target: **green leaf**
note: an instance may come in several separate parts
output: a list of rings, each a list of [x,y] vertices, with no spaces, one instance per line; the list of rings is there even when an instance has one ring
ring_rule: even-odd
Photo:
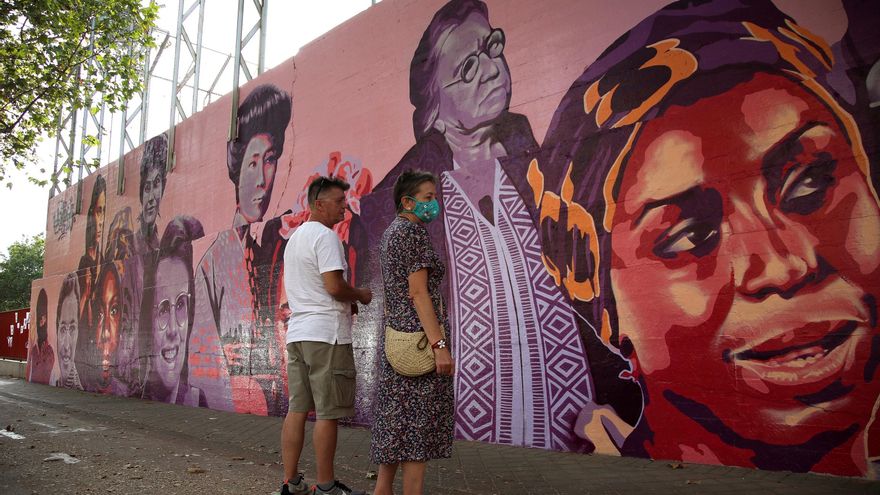
[[[13,2],[3,2],[0,8],[0,92],[3,96],[0,115],[0,184],[10,180],[6,170],[10,167],[22,169],[37,183],[47,183],[44,177],[34,177],[46,172],[38,169],[34,153],[40,137],[47,134],[54,135],[62,109],[67,112],[87,107],[94,114],[100,111],[100,105],[92,105],[93,98],[106,103],[109,108],[119,108],[141,89],[140,74],[146,47],[156,45],[149,33],[157,21],[159,7],[154,0],[143,6],[141,0],[79,0],[72,2],[60,2],[56,0],[25,0]],[[94,29],[93,53],[88,52],[92,25]],[[90,54],[91,62],[84,63]]]
[[[0,253],[0,312],[28,307],[30,303],[31,285],[32,281],[42,277],[43,271],[43,258],[45,245],[44,236],[40,235],[29,238],[24,237],[10,246],[7,253]],[[7,187],[11,187],[11,183],[7,183]]]

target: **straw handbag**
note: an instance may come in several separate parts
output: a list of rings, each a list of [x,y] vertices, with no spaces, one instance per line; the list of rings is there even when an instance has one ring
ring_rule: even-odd
[[[421,376],[434,371],[436,366],[432,347],[424,331],[410,332],[397,331],[390,326],[385,327],[385,354],[389,363],[398,374],[409,377]],[[441,325],[441,333],[445,339],[445,331]]]

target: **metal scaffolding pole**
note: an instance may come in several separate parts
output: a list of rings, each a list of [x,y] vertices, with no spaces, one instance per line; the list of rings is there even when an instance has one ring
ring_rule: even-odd
[[[194,63],[194,70],[193,91],[191,115],[195,114],[198,110],[198,98],[201,68],[203,37],[205,3],[200,0],[199,5],[198,30],[197,35],[196,51]]]
[[[66,168],[66,177],[64,180],[66,187],[70,185],[72,177],[72,169],[75,153],[74,146],[77,115],[77,111],[68,107],[64,107],[59,115],[58,124],[56,132],[56,143],[53,172],[51,178],[50,198],[61,191],[59,184],[59,177]],[[63,169],[58,169],[60,164]]]
[[[151,82],[154,75],[154,70],[168,44],[170,33],[154,29],[154,33],[165,36],[158,45],[158,49],[154,56],[149,46],[143,48],[142,89],[138,95],[138,104],[133,104],[133,99],[122,109],[121,122],[122,128],[119,139],[117,193],[120,195],[124,194],[125,182],[124,156],[128,153],[145,142],[148,122]],[[129,127],[138,119],[137,135],[129,132]],[[132,46],[129,50],[130,57],[137,51]]]
[[[242,55],[242,51],[259,31],[259,50],[257,68],[257,76],[264,71],[266,22],[268,18],[268,0],[252,0],[259,17],[246,36],[242,38],[244,18],[244,0],[239,0],[235,42],[233,70],[232,105],[229,124],[228,141],[237,139],[237,128],[240,85],[240,75],[242,71],[248,81],[253,79],[250,69]]]
[[[171,171],[174,166],[175,127],[178,122],[184,120],[198,111],[198,101],[200,78],[202,70],[202,57],[204,21],[204,15],[206,0],[194,0],[187,9],[184,0],[179,0],[174,65],[172,80],[172,102],[170,113],[168,136],[168,153],[166,163],[167,170]],[[184,23],[198,7],[196,42],[194,46]],[[193,81],[192,87],[193,93],[189,113],[181,100],[181,92],[191,77]],[[190,59],[182,81],[180,77],[181,61],[181,51],[185,45]]]
[[[269,0],[252,0],[259,18],[253,26],[244,30],[244,0],[240,0],[234,53],[222,52],[203,46],[206,0],[178,0],[177,33],[169,33],[159,29],[152,31],[159,47],[155,51],[145,48],[143,66],[143,90],[117,113],[107,114],[106,106],[88,104],[85,108],[71,109],[59,116],[56,140],[56,152],[50,197],[77,181],[77,214],[81,210],[82,179],[93,171],[94,166],[104,165],[103,160],[109,161],[118,150],[117,193],[123,195],[125,187],[124,159],[126,154],[144,143],[148,136],[150,125],[150,108],[156,88],[154,78],[169,82],[172,91],[167,134],[169,141],[167,161],[168,171],[172,170],[175,164],[174,145],[176,124],[197,112],[226,90],[216,88],[231,65],[233,72],[233,123],[237,121],[238,91],[241,73],[248,81],[265,70],[266,25]],[[157,64],[163,70],[168,70],[169,62],[158,63],[171,43],[175,43],[171,78],[157,74]],[[257,34],[259,50],[256,64],[245,60],[241,52]],[[121,126],[120,135],[104,136],[108,116],[114,133],[117,117]],[[223,56],[220,60],[203,59],[204,50]],[[87,60],[80,70],[90,70],[97,67],[95,60]],[[192,90],[191,100],[184,102],[183,91]],[[197,23],[186,24],[198,10]],[[66,169],[68,173],[66,180],[59,179]],[[211,86],[203,89],[199,86],[209,81]],[[132,47],[130,55],[137,53],[140,48]],[[101,94],[94,94],[91,101],[100,98]],[[73,177],[73,167],[77,167],[77,177]],[[231,134],[236,133],[231,123]]]
[[[265,61],[267,26],[269,0],[262,0],[261,5],[255,1],[256,6],[260,14],[259,24],[260,26],[260,30],[258,64],[258,75],[263,73],[265,69]]]

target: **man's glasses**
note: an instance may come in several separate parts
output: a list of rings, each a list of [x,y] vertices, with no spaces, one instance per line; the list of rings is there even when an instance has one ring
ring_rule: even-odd
[[[154,320],[160,330],[165,331],[168,327],[171,320],[171,314],[174,313],[175,324],[178,328],[182,328],[188,323],[189,315],[189,310],[190,294],[185,292],[178,295],[172,306],[172,302],[168,299],[164,299],[155,306],[156,310]]]
[[[491,59],[495,59],[502,55],[505,44],[505,36],[503,31],[499,28],[495,28],[489,34],[482,49],[468,56],[461,65],[458,72],[459,78],[443,85],[444,89],[459,82],[468,83],[472,81],[476,76],[480,62],[480,56],[484,53]]]

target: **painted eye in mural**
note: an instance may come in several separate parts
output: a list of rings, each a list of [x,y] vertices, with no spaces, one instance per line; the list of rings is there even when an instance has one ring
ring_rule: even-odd
[[[176,321],[179,322],[186,321],[187,315],[188,302],[188,298],[181,295],[177,300],[175,304],[175,313]]]
[[[687,218],[663,233],[655,244],[654,253],[659,257],[668,259],[676,257],[679,253],[688,252],[698,257],[709,253],[717,245],[719,237],[719,226],[695,218]]]
[[[170,311],[170,304],[168,300],[164,300],[159,304],[157,314],[157,320],[161,329],[166,329],[169,319]]]
[[[160,190],[162,183],[161,178],[157,176],[154,180],[146,182],[144,188],[144,193],[150,193],[154,190]]]
[[[495,27],[484,41],[483,47],[478,51],[469,55],[461,64],[457,72],[458,78],[450,82],[443,85],[444,88],[460,82],[467,83],[473,81],[477,74],[480,63],[480,56],[484,53],[491,59],[499,58],[502,55],[505,44],[505,36],[503,30]]]
[[[460,71],[460,79],[465,82],[469,82],[475,78],[477,70],[479,66],[479,61],[478,57],[474,56],[469,56],[462,65]]]
[[[160,330],[166,330],[171,322],[171,314],[173,309],[176,326],[182,328],[187,324],[189,315],[188,313],[190,294],[185,292],[178,295],[173,304],[169,299],[164,299],[156,306],[157,310],[155,320]]]
[[[808,214],[817,210],[824,202],[826,194],[835,181],[834,173],[837,163],[828,153],[820,153],[813,162],[807,165],[801,165],[794,167],[787,173],[780,192],[780,205],[784,211],[802,214]]]
[[[505,36],[503,30],[495,28],[497,29],[493,29],[486,41],[486,53],[491,58],[497,58],[502,54],[505,44]]]
[[[278,159],[274,151],[271,151],[266,153],[264,157],[264,167],[269,168],[269,167],[276,168]]]
[[[116,318],[119,314],[119,308],[117,304],[114,304],[110,306],[110,315],[112,318]]]

